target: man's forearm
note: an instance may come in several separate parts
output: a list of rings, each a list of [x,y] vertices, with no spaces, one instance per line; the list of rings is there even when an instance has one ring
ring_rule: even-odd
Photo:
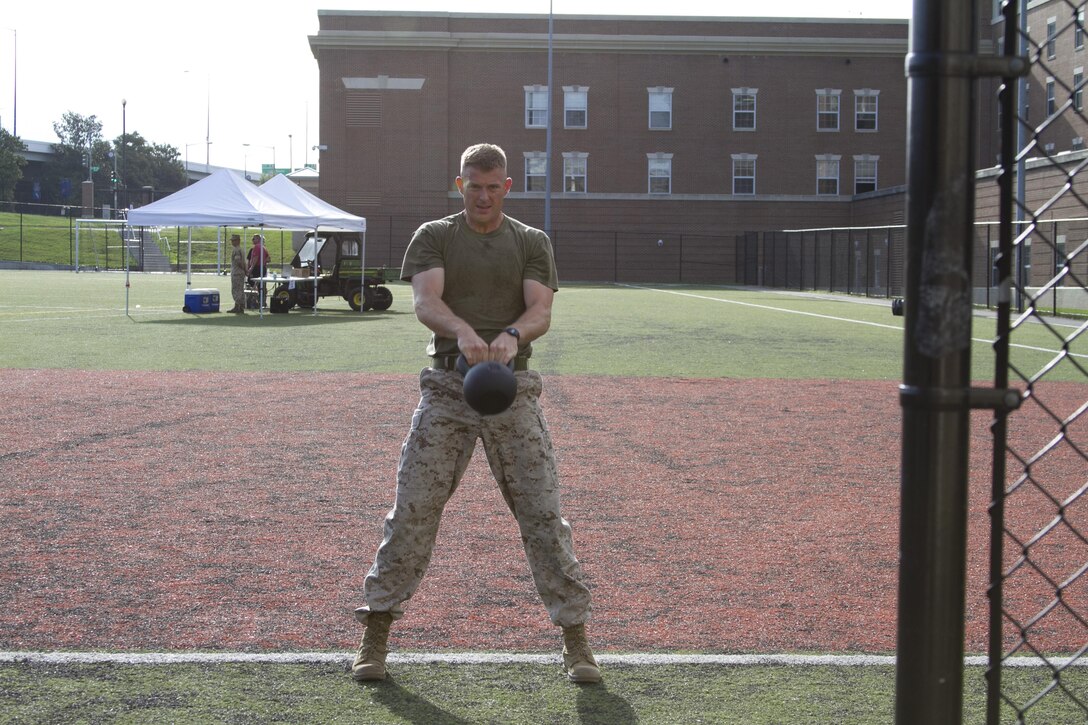
[[[439,336],[460,340],[465,334],[474,333],[470,325],[458,316],[439,298],[431,298],[423,300],[417,300],[413,306],[418,320],[426,327]]]

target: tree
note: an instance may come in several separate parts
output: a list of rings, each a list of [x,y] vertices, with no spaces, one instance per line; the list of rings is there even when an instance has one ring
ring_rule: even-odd
[[[60,122],[54,122],[53,127],[54,131],[60,140],[59,146],[70,149],[83,150],[102,140],[102,130],[103,124],[93,115],[85,117],[70,111],[64,113]]]
[[[22,155],[26,148],[22,141],[0,127],[0,201],[13,201],[15,187],[22,177],[22,169],[26,164],[26,160]]]
[[[93,115],[85,117],[71,111],[63,113],[62,120],[53,124],[53,128],[59,140],[54,146],[53,158],[42,173],[40,202],[81,205],[80,182],[90,179],[95,182],[96,188],[109,188],[109,159],[110,145],[102,138],[102,123]]]
[[[160,144],[149,144],[138,132],[129,132],[124,137],[118,136],[114,141],[114,148],[119,160],[118,172],[125,187],[132,193],[149,186],[157,192],[167,191],[171,192],[185,186],[185,172],[180,160],[180,153],[176,147]]]
[[[53,128],[59,140],[54,146],[53,158],[40,178],[41,200],[46,203],[80,204],[80,183],[87,180],[94,181],[96,204],[126,206],[150,201],[139,196],[143,187],[151,187],[157,192],[171,192],[185,186],[185,173],[180,161],[180,152],[173,146],[150,143],[135,131],[119,135],[111,143],[102,138],[102,124],[95,115],[85,116],[70,111],[63,114],[62,120],[54,123]]]

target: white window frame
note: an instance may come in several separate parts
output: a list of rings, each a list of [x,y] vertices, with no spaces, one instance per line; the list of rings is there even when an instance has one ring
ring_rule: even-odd
[[[838,132],[840,128],[841,89],[817,89],[817,122],[816,127],[818,132]]]
[[[840,166],[841,156],[832,154],[816,155],[816,195],[821,196],[838,196],[840,187]],[[828,182],[834,182],[834,191],[827,190]]]
[[[588,171],[588,152],[563,152],[563,189],[565,193],[587,193]]]
[[[1085,45],[1085,37],[1086,33],[1085,22],[1085,12],[1083,8],[1074,9],[1074,50],[1083,50]]]
[[[525,128],[547,128],[548,108],[550,97],[548,86],[534,85],[523,87],[525,94]]]
[[[880,90],[871,89],[860,89],[854,91],[855,97],[855,132],[873,133],[878,131],[879,99]],[[871,118],[872,128],[861,128],[862,120]]]
[[[671,130],[673,118],[672,109],[672,99],[673,87],[647,87],[648,97],[648,129],[653,130]],[[655,126],[655,114],[657,114],[657,122]]]
[[[673,153],[647,153],[647,189],[649,194],[656,195],[667,195],[672,193],[671,184]],[[665,188],[661,188],[660,179],[664,179]],[[655,190],[655,179],[659,181],[657,190]]]
[[[757,127],[757,97],[758,89],[752,88],[732,88],[733,108],[733,131],[749,132],[755,131]],[[745,105],[750,100],[750,109]]]
[[[1053,77],[1047,77],[1045,82],[1046,104],[1045,106],[1047,118],[1052,117],[1057,110],[1055,92],[1056,94],[1056,85]]]
[[[1083,112],[1084,106],[1083,102],[1084,98],[1084,72],[1083,67],[1078,67],[1073,68],[1073,75],[1072,98],[1074,110]]]
[[[1053,16],[1046,19],[1046,38],[1045,43],[1047,59],[1052,60],[1056,58],[1057,18]]]
[[[525,192],[545,192],[547,179],[547,153],[542,151],[523,152],[525,167],[524,188]]]
[[[564,128],[571,129],[584,129],[588,127],[588,86],[563,86],[564,98]],[[572,113],[576,122],[579,113],[581,114],[581,123],[572,122]]]
[[[753,154],[740,153],[731,155],[733,168],[732,176],[733,180],[732,187],[733,195],[743,196],[756,195],[756,165],[757,155]],[[742,184],[743,188],[738,191],[738,182],[747,182]]]
[[[858,194],[878,190],[879,155],[854,155],[854,193]],[[871,185],[872,189],[859,189],[859,186],[864,182]]]

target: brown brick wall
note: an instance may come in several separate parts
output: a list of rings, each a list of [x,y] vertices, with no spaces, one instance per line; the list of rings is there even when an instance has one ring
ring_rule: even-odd
[[[632,241],[629,251],[650,275],[659,256],[679,246],[674,240],[706,238],[731,239],[743,231],[853,224],[854,154],[879,155],[878,188],[888,189],[905,183],[906,81],[903,70],[907,25],[903,22],[780,22],[568,17],[556,19],[553,90],[552,225],[560,250],[565,238],[588,234],[580,243],[616,249],[614,234],[651,239],[653,248]],[[381,250],[396,263],[410,232],[423,221],[461,208],[452,183],[460,153],[466,145],[484,140],[500,144],[507,151],[514,192],[506,203],[511,216],[544,227],[543,194],[524,194],[524,153],[546,150],[546,130],[525,127],[524,86],[547,85],[546,17],[321,11],[321,32],[311,41],[321,78],[321,142],[329,147],[320,158],[320,195],[332,203],[368,217],[368,254]],[[588,153],[587,195],[562,195],[562,152]],[[874,134],[854,131],[854,89],[879,89],[879,128]],[[563,85],[588,86],[588,129],[563,128]],[[647,87],[673,87],[673,124],[671,130],[649,130]],[[733,131],[732,87],[758,88],[756,130]],[[840,198],[816,197],[816,154],[840,154]],[[841,89],[840,131],[816,131],[816,88]],[[732,158],[735,153],[757,154],[755,197],[732,197]],[[648,195],[647,153],[672,153],[672,195]],[[424,78],[419,90],[346,89],[342,78]],[[592,278],[596,263],[584,257],[573,278]],[[861,202],[867,219],[886,212],[880,202]],[[793,51],[782,39],[794,39],[809,50]]]

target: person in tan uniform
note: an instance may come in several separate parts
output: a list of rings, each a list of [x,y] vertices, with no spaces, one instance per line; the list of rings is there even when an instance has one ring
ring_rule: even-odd
[[[231,288],[234,305],[228,312],[242,314],[244,313],[245,303],[244,287],[247,274],[247,262],[241,247],[240,235],[235,234],[230,237],[231,251]]]
[[[465,150],[456,184],[464,200],[464,211],[420,226],[407,248],[401,274],[412,285],[416,318],[433,333],[427,349],[432,361],[420,373],[421,397],[401,452],[394,505],[384,521],[384,537],[364,582],[364,604],[354,614],[367,627],[351,670],[356,680],[384,680],[390,625],[404,615],[404,605],[416,591],[429,564],[444,507],[457,488],[479,439],[504,499],[518,523],[531,573],[552,623],[562,628],[564,666],[569,680],[581,683],[599,683],[601,674],[586,637],[585,624],[591,613],[591,597],[573,550],[571,528],[560,512],[558,471],[548,429],[540,406],[541,376],[528,368],[533,342],[549,330],[553,297],[558,285],[551,243],[546,234],[503,214],[503,202],[512,184],[501,147],[480,143]],[[514,362],[518,393],[508,410],[485,416],[466,404],[455,359],[462,353],[470,365],[485,361]]]

